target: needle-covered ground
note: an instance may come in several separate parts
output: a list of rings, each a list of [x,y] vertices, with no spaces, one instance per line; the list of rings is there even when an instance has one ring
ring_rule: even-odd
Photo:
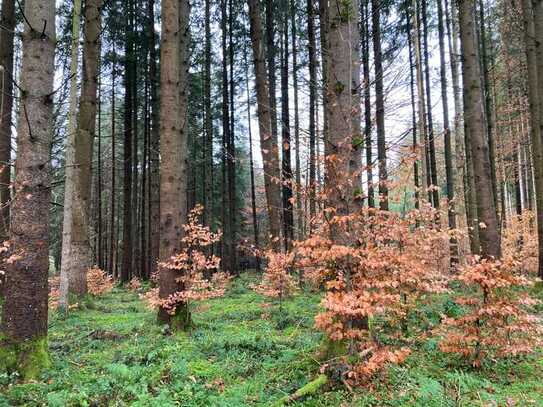
[[[319,306],[319,294],[303,293],[283,302],[281,312],[278,305],[250,291],[249,284],[255,281],[253,277],[246,275],[236,281],[226,296],[198,305],[194,314],[195,328],[190,334],[172,334],[156,323],[155,314],[147,309],[135,293],[118,287],[102,298],[94,299],[62,320],[54,311],[50,317],[49,344],[53,365],[38,382],[22,383],[13,375],[0,374],[0,406],[268,406],[301,387],[318,375],[319,365],[314,356],[323,338],[313,327],[313,320]],[[418,345],[404,365],[393,367],[369,388],[350,391],[344,388],[326,388],[290,405],[323,406],[543,406],[543,358],[540,353],[527,358],[496,362],[478,371],[470,369],[438,350],[436,339],[428,339]],[[439,315],[454,311],[455,304],[446,297],[432,308],[424,309],[417,315],[421,324],[430,325],[439,321]]]

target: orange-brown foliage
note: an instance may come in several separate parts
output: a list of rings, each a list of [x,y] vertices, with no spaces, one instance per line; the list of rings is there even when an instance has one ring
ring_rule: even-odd
[[[316,316],[316,327],[326,333],[330,340],[337,342],[343,341],[348,342],[351,353],[358,355],[358,362],[352,364],[347,379],[356,383],[364,382],[388,363],[398,363],[404,360],[409,352],[406,348],[383,347],[376,338],[378,327],[370,321],[378,317],[389,321],[391,326],[406,327],[408,313],[415,307],[417,299],[423,294],[445,291],[447,269],[441,267],[443,257],[448,257],[447,248],[448,234],[434,227],[435,212],[427,205],[421,210],[412,212],[403,218],[397,214],[366,208],[355,214],[344,216],[337,216],[332,209],[326,213],[319,230],[308,239],[295,245],[296,265],[306,270],[306,275],[317,284],[324,284],[326,291],[322,304],[324,310]]]
[[[291,274],[292,268],[294,261],[294,253],[277,253],[270,250],[265,253],[268,263],[262,279],[261,283],[257,285],[253,285],[253,289],[257,292],[265,296],[279,299],[280,300],[293,294],[297,289],[295,281]]]
[[[529,313],[529,309],[538,302],[516,289],[530,285],[531,281],[520,274],[520,263],[515,260],[494,261],[483,259],[476,259],[474,263],[462,268],[457,278],[464,284],[467,294],[457,299],[457,302],[465,307],[466,313],[458,318],[445,318],[440,330],[445,334],[439,346],[443,352],[455,353],[470,361],[474,367],[479,367],[486,357],[501,357],[512,356],[533,351],[534,347],[541,344],[540,338],[543,333],[540,319]]]
[[[171,257],[168,261],[160,263],[160,267],[164,267],[177,272],[178,276],[176,280],[179,285],[180,289],[165,299],[160,299],[158,295],[158,288],[151,289],[141,296],[151,308],[163,307],[171,315],[175,314],[178,305],[223,296],[231,277],[218,271],[220,266],[220,258],[207,252],[207,248],[220,240],[222,234],[210,232],[209,228],[200,224],[199,220],[204,208],[199,204],[190,212],[188,223],[184,225],[185,235],[182,241],[182,248],[181,252]],[[211,274],[211,278],[205,277]]]

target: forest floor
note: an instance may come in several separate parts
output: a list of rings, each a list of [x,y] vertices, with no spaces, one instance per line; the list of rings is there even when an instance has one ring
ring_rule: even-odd
[[[136,293],[118,287],[104,297],[92,300],[82,309],[72,311],[67,318],[60,318],[54,311],[50,317],[49,345],[52,357],[52,366],[39,382],[20,383],[16,377],[0,374],[0,406],[237,406],[268,405],[301,387],[318,374],[319,364],[313,357],[322,340],[321,334],[313,329],[314,316],[319,306],[319,294],[303,293],[283,302],[281,312],[276,304],[250,290],[249,285],[255,276],[244,275],[233,284],[226,297],[199,304],[194,313],[195,329],[189,334],[171,334],[156,323],[155,313],[147,309]],[[403,365],[393,367],[369,388],[350,391],[344,388],[327,389],[291,405],[325,406],[543,406],[543,353],[525,358],[496,362],[478,371],[462,366],[455,359],[440,352],[435,339],[428,339],[421,343]],[[420,323],[431,323],[455,303],[444,297],[440,303],[420,312]]]

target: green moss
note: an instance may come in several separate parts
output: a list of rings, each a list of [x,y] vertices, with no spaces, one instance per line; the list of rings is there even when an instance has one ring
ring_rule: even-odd
[[[173,330],[178,331],[189,331],[193,326],[190,310],[188,304],[183,306],[178,306],[176,314],[170,319],[170,326]]]
[[[324,361],[334,359],[334,358],[346,356],[348,353],[348,342],[344,340],[340,341],[333,341],[325,337],[322,342],[322,343],[317,351],[317,360]]]
[[[279,407],[285,405],[293,401],[301,399],[307,396],[313,395],[317,393],[322,387],[328,383],[328,378],[325,374],[321,374],[314,380],[308,383],[299,389],[292,395],[286,396],[278,401],[274,406]]]
[[[48,351],[48,344],[47,337],[46,336],[19,343],[0,338],[1,345],[0,348],[0,371],[9,373],[17,371],[24,380],[33,380],[37,379],[43,370],[51,366],[51,363]]]

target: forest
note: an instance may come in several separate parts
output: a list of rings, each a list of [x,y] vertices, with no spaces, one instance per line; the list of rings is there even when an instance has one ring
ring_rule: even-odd
[[[0,406],[505,406],[543,406],[543,0],[0,0]]]

